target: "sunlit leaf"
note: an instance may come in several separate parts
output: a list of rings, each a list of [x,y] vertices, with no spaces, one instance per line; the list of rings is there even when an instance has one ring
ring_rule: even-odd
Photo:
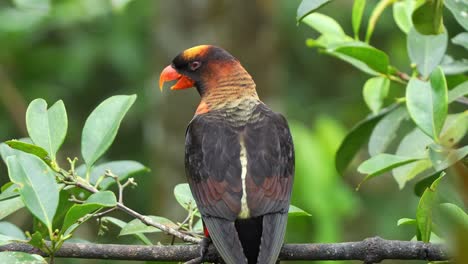
[[[363,120],[356,124],[346,136],[342,142],[336,154],[335,159],[335,165],[338,172],[342,174],[348,165],[362,146],[368,139],[373,129],[378,122],[382,118],[391,111],[395,109],[395,104],[382,110],[376,115],[372,115]]]
[[[428,35],[436,35],[441,33],[444,31],[443,24],[442,16],[443,10],[443,0],[432,0],[430,1],[426,1],[414,11],[412,15],[412,19],[414,26],[421,34]]]
[[[442,71],[439,66],[431,75],[431,83],[421,81],[413,77],[408,84],[406,92],[407,108],[410,115],[413,120],[421,130],[434,139],[438,140],[440,132],[444,123],[447,113],[447,103],[448,99],[447,90],[447,85]]]
[[[363,94],[364,100],[369,108],[370,108],[375,115],[378,111],[382,108],[384,100],[388,94],[389,86],[390,88],[390,82],[388,78],[382,77],[374,77],[369,79],[368,79],[364,85],[363,90]]]
[[[48,109],[46,101],[42,99],[36,99],[29,104],[26,114],[26,122],[28,133],[35,145],[37,145],[46,150],[49,154],[52,160],[54,160],[57,152],[64,140],[67,132],[68,122],[66,110],[62,100],[58,101]]]
[[[441,173],[438,179],[433,182],[430,187],[425,190],[419,202],[417,209],[416,215],[416,219],[421,241],[425,242],[429,242],[430,240],[432,228],[432,216],[433,208],[435,204],[437,198],[436,191],[440,181],[446,173]]]
[[[26,237],[23,231],[17,226],[9,222],[3,221],[1,221],[0,224],[0,234],[3,235],[8,236],[15,239],[20,240],[26,240]]]
[[[305,16],[309,15],[310,14],[324,5],[331,1],[332,0],[302,0],[297,10],[297,13],[296,18],[297,22],[301,22]]]
[[[441,145],[451,147],[458,143],[466,134],[468,130],[468,111],[466,111],[461,113],[448,115],[445,122],[444,126],[441,132],[440,139]]]
[[[121,229],[126,225],[127,225],[127,223],[119,219],[112,217],[106,216],[101,219],[105,224],[105,222],[109,222],[115,225]],[[149,245],[153,245],[152,243],[144,234],[140,233],[136,233],[135,236],[136,237],[141,240],[144,244]]]
[[[418,160],[418,158],[406,157],[389,154],[383,153],[375,156],[365,161],[358,167],[358,171],[363,174],[368,174],[362,181],[359,185],[372,178],[390,170],[396,167],[398,167]]]
[[[409,31],[413,26],[412,20],[411,16],[415,7],[415,3],[417,3],[413,0],[405,0],[403,1],[399,1],[394,3],[393,6],[393,16],[396,23],[401,30],[407,35]]]
[[[128,224],[123,227],[119,235],[120,236],[127,235],[131,235],[141,233],[148,233],[161,232],[161,230],[155,227],[146,225],[138,219],[131,220]],[[178,226],[170,220],[166,218],[158,216],[146,216],[150,218],[151,218],[152,221],[158,223],[174,228],[178,228]]]
[[[360,62],[364,64],[373,71],[381,73],[388,73],[389,61],[388,55],[384,52],[380,50],[370,46],[362,42],[347,42],[342,44],[336,45],[327,49],[327,53],[339,54]],[[362,68],[355,64],[352,64],[355,66],[367,73],[368,73],[368,69]],[[348,62],[350,61],[346,60]]]
[[[182,183],[177,185],[174,187],[174,195],[177,201],[182,207],[188,211],[193,210],[197,207],[196,203],[192,195],[189,185],[186,183]],[[199,216],[200,216],[198,212],[197,214]]]
[[[299,208],[293,205],[290,205],[289,208],[288,212],[288,216],[292,217],[301,216],[310,216],[312,215],[308,213],[302,209]]]
[[[418,71],[425,77],[429,75],[441,62],[445,53],[447,47],[448,37],[446,30],[442,33],[438,35],[423,35],[418,32],[413,28],[409,32],[407,38],[407,46],[408,54],[410,58],[412,63],[416,64]]]
[[[468,2],[463,0],[462,1],[458,0],[444,0],[444,3],[447,8],[451,11],[454,16],[456,20],[464,29],[468,31],[468,21],[467,17],[468,11]]]
[[[3,263],[27,264],[47,264],[46,260],[42,257],[38,255],[34,254],[24,253],[26,252],[3,251],[5,252],[0,252],[0,259],[1,259]]]
[[[81,144],[81,149],[83,158],[89,168],[105,153],[112,143],[116,135],[121,122],[127,112],[136,99],[136,95],[127,96],[125,95],[119,95],[117,96],[113,96],[107,99],[95,108],[87,119],[83,129]]]
[[[416,224],[416,219],[406,218],[402,218],[398,220],[397,225],[397,226],[408,225],[416,225],[417,223]]]
[[[358,39],[359,37],[359,32],[362,19],[362,18],[366,4],[366,0],[354,0],[353,8],[352,13],[352,25],[355,38]]]
[[[54,172],[41,160],[35,156],[26,154],[15,156],[11,156],[7,158],[7,164],[10,180],[18,185],[20,194],[24,203],[28,210],[51,230],[52,228],[52,221],[54,217],[59,200],[59,189],[56,181]]]
[[[24,207],[24,204],[21,198],[22,197],[16,197],[14,198],[8,199],[0,201],[0,220],[15,212]]]

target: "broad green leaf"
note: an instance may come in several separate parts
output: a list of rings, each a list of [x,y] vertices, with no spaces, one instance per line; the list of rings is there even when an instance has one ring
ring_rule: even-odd
[[[0,155],[5,164],[6,164],[6,161],[7,157],[17,155],[22,152],[17,150],[16,150],[10,147],[6,144],[4,143],[0,143]],[[23,139],[19,139],[19,141],[27,143],[32,143],[32,141],[28,138],[21,138]]]
[[[404,106],[399,106],[398,108],[387,115],[380,120],[377,124],[373,130],[368,143],[368,149],[370,156],[374,156],[378,154],[386,152],[388,148],[392,142],[397,136],[397,132],[400,127],[401,123],[409,118],[409,116]]]
[[[454,101],[458,98],[468,95],[468,81],[465,81],[449,91],[448,94],[448,103],[452,103]]]
[[[131,221],[128,224],[123,227],[119,235],[120,236],[127,235],[131,235],[141,233],[148,233],[161,232],[161,230],[157,228],[152,226],[148,226],[143,223],[139,219],[135,219]],[[160,223],[173,228],[178,228],[178,226],[170,220],[166,218],[158,216],[146,216],[149,217],[154,222]]]
[[[28,107],[26,114],[26,122],[28,133],[35,144],[46,150],[49,154],[52,160],[55,160],[57,152],[64,140],[67,132],[68,122],[65,107],[62,100],[58,101],[48,109],[46,101],[42,99],[35,99]]]
[[[368,180],[392,169],[418,160],[418,158],[405,157],[389,154],[383,153],[375,156],[363,162],[358,168],[358,172],[362,173],[367,175],[361,182],[358,187],[363,183]]]
[[[353,8],[352,13],[352,25],[355,38],[355,39],[359,39],[359,32],[362,19],[366,3],[366,0],[354,0]]]
[[[438,140],[440,132],[443,126],[447,113],[447,103],[448,99],[446,81],[441,69],[440,67],[431,74],[431,83],[421,81],[413,77],[408,84],[406,92],[407,108],[412,119],[421,130],[436,141]]]
[[[113,96],[107,99],[95,108],[86,121],[83,129],[81,143],[81,150],[83,158],[89,169],[104,153],[105,153],[112,143],[116,135],[121,122],[127,112],[136,99],[136,95],[127,96],[125,95],[120,95],[116,96]]]
[[[327,52],[331,53],[335,53],[346,56],[353,59],[365,64],[369,68],[373,71],[386,74],[388,71],[389,64],[389,60],[388,55],[384,52],[380,50],[366,44],[362,42],[347,42],[342,44],[337,45],[334,47],[327,49]],[[357,67],[365,72],[367,72],[367,70]]]
[[[37,231],[35,231],[31,236],[30,241],[29,239],[28,244],[32,245],[34,247],[38,248],[42,248],[44,244],[44,240],[42,235],[41,232]]]
[[[468,214],[462,209],[456,205],[451,203],[444,203],[439,205],[442,211],[446,213],[444,214],[450,217],[449,218],[453,220],[453,222],[457,223],[458,225],[462,225],[467,231],[468,229]]]
[[[467,17],[468,11],[468,2],[465,0],[444,0],[445,6],[451,11],[454,16],[456,20],[464,29],[468,31],[468,21]]]
[[[19,191],[22,199],[25,205],[32,214],[48,227],[50,232],[52,228],[52,221],[55,214],[59,199],[59,188],[56,182],[54,172],[41,160],[35,156],[27,154],[23,154],[18,156],[11,156],[7,158],[7,163],[8,171],[11,181],[15,183],[19,186]]]
[[[427,156],[427,146],[434,141],[419,129],[415,128],[402,139],[399,145],[395,154],[399,156],[412,157],[423,159],[413,163],[407,164],[393,169],[392,173],[395,179],[398,184],[400,189],[402,189],[408,181],[412,179],[420,173],[431,167],[431,163]]]
[[[97,165],[91,169],[90,176],[90,182],[95,185],[99,179],[106,173],[106,170],[110,170],[113,174],[118,176],[119,180],[121,182],[130,177],[137,176],[150,171],[149,169],[137,161],[125,160],[119,161],[113,161]],[[99,185],[100,189],[108,189],[111,185],[116,183],[114,179],[108,177],[104,177],[101,181]],[[84,177],[86,173],[86,166],[79,166],[76,170],[77,175]]]
[[[332,18],[328,16],[318,13],[312,13],[303,18],[302,22],[311,27],[323,35],[333,36],[339,38],[343,39],[343,42],[346,38],[346,35],[340,25]]]
[[[440,65],[440,66],[446,75],[454,75],[461,74],[467,72],[468,72],[468,59],[462,59],[460,60],[453,60],[449,62],[447,62],[443,61]]]
[[[367,74],[376,76],[380,74],[379,73],[370,68],[367,64],[361,61],[354,58],[340,53],[332,52],[326,52],[326,54],[337,58],[350,64],[356,68]]]
[[[38,157],[42,160],[46,162],[50,162],[50,160],[48,156],[48,152],[46,150],[39,146],[20,141],[16,140],[12,140],[4,142],[8,145],[8,146],[14,149],[31,154],[32,154]]]
[[[432,0],[430,1],[426,1],[413,12],[412,17],[412,21],[416,30],[420,33],[426,35],[436,35],[444,32],[442,15],[443,11],[443,0]]]
[[[15,212],[20,209],[24,207],[24,204],[21,198],[22,197],[16,197],[9,199],[0,201],[0,220]]]
[[[182,207],[188,211],[193,210],[197,207],[196,203],[192,195],[189,185],[186,183],[182,183],[177,185],[174,187],[174,195],[177,201]],[[198,212],[197,214],[199,216],[200,216]]]
[[[468,32],[461,32],[463,33],[459,33],[458,35],[451,39],[452,43],[458,45],[462,46],[466,49],[468,49]]]
[[[47,264],[46,260],[42,257],[38,255],[21,252],[7,251],[3,251],[5,252],[0,252],[0,259],[1,259],[3,263],[28,264]]]
[[[82,218],[98,209],[105,207],[111,207],[115,206],[117,202],[114,193],[110,191],[103,191],[96,193],[92,194],[83,204],[77,204],[73,205],[67,213],[61,230],[66,235],[71,232],[69,229],[72,225],[77,224],[71,229],[75,229],[83,222],[84,222]]]
[[[442,146],[434,144],[430,144],[429,147],[429,156],[433,166],[438,171],[444,170],[468,155],[468,145],[458,149],[454,149],[446,148]]]
[[[289,206],[288,215],[289,217],[304,216],[310,216],[312,215],[302,209],[299,208],[293,205],[291,205]]]
[[[302,0],[297,10],[296,20],[299,22],[304,19],[304,17],[310,14],[324,5],[331,1],[332,0]]]
[[[18,188],[18,186],[11,182],[9,182],[2,186],[0,196],[0,201],[3,200],[11,198],[19,195]]]
[[[412,63],[416,64],[418,71],[425,77],[429,75],[441,62],[445,53],[447,47],[448,37],[446,29],[442,34],[436,35],[423,35],[418,32],[413,28],[409,32],[407,38],[407,46],[408,54],[410,58]]]
[[[356,124],[346,136],[340,145],[335,157],[335,166],[338,172],[338,173],[342,174],[348,165],[352,160],[364,143],[366,143],[373,129],[380,119],[390,112],[395,109],[395,105],[384,109],[376,115],[371,115],[365,119]]]
[[[26,237],[24,233],[20,228],[10,222],[2,221],[0,223],[0,235],[3,235],[8,236],[17,240],[26,240]]]
[[[416,219],[421,241],[425,242],[429,242],[430,240],[432,228],[432,216],[433,208],[436,202],[437,197],[436,192],[438,186],[440,181],[445,174],[441,173],[438,179],[433,182],[430,187],[425,190],[419,202],[417,209],[416,215]]]
[[[413,26],[412,20],[411,16],[415,7],[415,5],[416,1],[412,0],[405,0],[403,1],[399,1],[393,4],[393,17],[396,23],[400,29],[401,30],[407,35],[409,31]]]
[[[398,220],[397,225],[397,226],[408,225],[416,225],[417,223],[416,224],[416,219],[406,218],[402,218]]]
[[[374,77],[369,79],[368,79],[364,85],[363,90],[363,94],[364,100],[373,113],[376,114],[380,110],[383,105],[383,101],[388,94],[389,86],[390,88],[390,82],[388,78],[382,77]]]
[[[443,128],[441,132],[440,139],[440,143],[444,146],[451,147],[458,143],[466,134],[468,130],[468,111],[456,114],[448,115]]]
[[[109,222],[115,225],[121,229],[126,225],[127,225],[127,223],[123,221],[113,217],[106,216],[101,219],[105,224],[105,222]],[[144,244],[149,245],[153,245],[151,241],[143,234],[139,233],[136,233],[135,236],[136,237],[141,240]]]

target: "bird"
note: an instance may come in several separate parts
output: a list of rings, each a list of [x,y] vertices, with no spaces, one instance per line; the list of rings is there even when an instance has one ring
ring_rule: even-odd
[[[185,137],[185,169],[188,182],[203,222],[205,236],[211,240],[225,263],[230,264],[256,263],[263,264],[277,263],[279,254],[284,241],[293,182],[295,162],[293,141],[287,121],[283,115],[274,112],[258,98],[255,81],[237,59],[224,49],[213,45],[200,45],[181,51],[160,74],[159,85],[162,91],[165,82],[176,81],[170,90],[179,90],[196,87],[201,99],[193,117],[187,127]]]

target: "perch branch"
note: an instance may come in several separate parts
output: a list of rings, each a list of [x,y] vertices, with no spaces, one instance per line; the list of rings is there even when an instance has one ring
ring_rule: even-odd
[[[280,255],[280,260],[360,260],[367,264],[378,263],[386,259],[415,260],[422,260],[433,261],[448,260],[449,256],[443,246],[439,244],[435,244],[418,242],[387,240],[378,237],[375,237],[356,242],[333,243],[325,244],[287,244],[283,246]],[[76,243],[64,243],[62,247],[55,253],[55,257],[98,259],[129,260],[152,261],[189,261],[195,259],[199,256],[199,245],[150,246],[134,245],[98,244]],[[4,246],[0,246],[0,251],[19,251],[47,256],[46,254],[26,244],[16,243],[12,243]],[[211,245],[205,261],[215,262],[219,260],[219,256]]]

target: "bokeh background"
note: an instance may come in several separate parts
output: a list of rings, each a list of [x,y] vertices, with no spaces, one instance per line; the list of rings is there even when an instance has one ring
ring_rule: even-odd
[[[401,191],[390,175],[366,183],[358,193],[353,190],[362,178],[356,171],[357,159],[344,175],[337,175],[334,166],[334,154],[347,130],[369,113],[362,99],[362,86],[368,77],[351,66],[305,46],[305,39],[318,34],[304,25],[296,25],[295,16],[300,0],[217,1],[213,0],[182,1],[118,0],[55,0],[45,1],[23,0],[0,0],[0,141],[27,136],[24,119],[26,107],[34,98],[44,98],[50,105],[61,98],[65,103],[69,119],[68,135],[60,153],[62,165],[67,157],[80,157],[80,139],[82,126],[91,110],[109,96],[120,94],[138,94],[138,99],[123,122],[114,144],[102,160],[137,160],[149,167],[152,172],[137,177],[138,187],[126,190],[125,199],[127,205],[144,214],[165,216],[176,221],[183,221],[186,211],[175,202],[172,188],[185,180],[183,159],[185,127],[192,117],[200,98],[195,89],[159,92],[157,85],[159,73],[180,51],[198,44],[213,44],[223,47],[239,59],[255,80],[260,98],[276,111],[284,113],[291,125],[297,152],[296,180],[292,202],[313,215],[290,219],[287,235],[287,242],[335,242],[357,240],[376,235],[391,239],[411,239],[415,231],[410,227],[396,227],[397,219],[404,217],[414,217],[418,198],[413,195],[411,184]],[[373,44],[389,53],[392,63],[402,69],[409,69],[405,38],[393,21],[391,10],[387,10],[379,21],[373,37]],[[98,236],[95,221],[79,228],[78,236],[89,241],[101,243],[138,243],[130,237],[118,237],[118,230],[111,228],[104,236]],[[335,18],[350,34],[352,0],[337,0],[320,11]],[[26,230],[32,227],[30,215],[24,209],[7,218]],[[57,263],[107,263],[103,261],[61,259]],[[3,162],[0,166],[0,185],[8,181],[6,168]],[[450,15],[443,18],[447,28],[458,27]],[[368,1],[364,22],[377,1]],[[169,241],[164,235],[151,235],[152,241]],[[112,215],[127,221],[132,219],[127,215],[116,213]],[[360,161],[368,156],[363,148]],[[449,33],[452,38],[456,31]],[[394,261],[384,263],[404,263]]]

